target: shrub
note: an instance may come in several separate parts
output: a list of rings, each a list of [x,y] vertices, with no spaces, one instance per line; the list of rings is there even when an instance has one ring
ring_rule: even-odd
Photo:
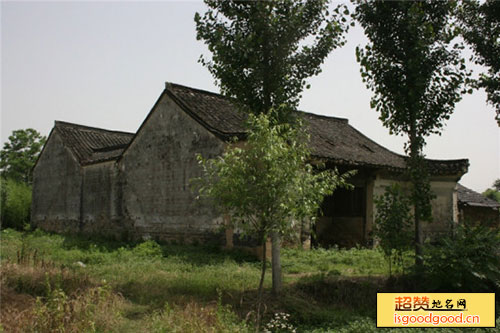
[[[119,318],[119,314],[112,310],[117,307],[117,302],[122,302],[121,297],[115,295],[110,292],[110,288],[106,285],[93,288],[87,290],[83,293],[70,297],[61,289],[57,288],[53,289],[49,282],[47,282],[47,296],[44,298],[38,297],[31,316],[29,323],[23,323],[27,332],[95,332],[108,330],[114,326]]]
[[[32,197],[31,187],[24,183],[9,179],[0,178],[1,198],[1,214],[2,228],[14,228],[19,230],[23,230],[25,224],[29,223],[30,219],[31,195]]]
[[[253,331],[245,322],[240,320],[230,307],[221,305],[220,303],[203,306],[197,303],[192,302],[183,307],[166,303],[163,311],[156,312],[152,317],[148,331],[158,333],[166,332],[193,333],[208,333],[217,332],[224,333],[249,332]]]
[[[476,291],[497,289],[500,288],[500,235],[497,231],[481,226],[472,226],[465,224],[461,224],[457,228],[453,236],[443,238],[440,243],[428,247],[426,259],[426,271],[430,279],[431,287],[442,290]]]
[[[392,263],[403,267],[403,253],[410,248],[412,241],[411,227],[412,223],[411,204],[410,199],[406,197],[398,184],[387,187],[385,193],[381,196],[375,199],[375,202],[377,210],[374,227],[374,235],[378,240],[380,246],[389,265],[389,275],[392,275]]]
[[[135,246],[132,251],[134,254],[141,257],[154,258],[162,257],[163,253],[161,246],[159,244],[152,240],[148,240],[146,241],[141,243]]]
[[[73,270],[66,268],[58,267],[55,263],[41,259],[39,262],[33,264],[24,262],[20,264],[7,262],[2,262],[2,270],[1,281],[3,285],[12,289],[19,293],[25,293],[34,296],[46,295],[47,284],[56,285],[66,293],[69,294],[83,288],[87,288],[93,285],[90,277],[80,270]]]

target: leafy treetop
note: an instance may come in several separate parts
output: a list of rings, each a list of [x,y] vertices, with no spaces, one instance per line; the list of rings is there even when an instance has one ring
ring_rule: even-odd
[[[267,113],[273,108],[281,112],[278,116],[278,122],[287,121],[288,111],[296,109],[308,77],[319,74],[321,64],[331,51],[345,43],[343,35],[348,29],[347,20],[344,16],[349,13],[344,5],[339,5],[331,11],[327,0],[311,0],[243,1],[205,0],[209,10],[202,16],[196,12],[195,19],[198,39],[204,40],[212,54],[211,61],[200,56],[200,62],[207,67],[214,77],[223,94],[235,98],[236,103],[247,112],[258,114]]]
[[[500,179],[496,179],[493,184],[492,188],[489,188],[481,194],[493,200],[500,202]]]
[[[478,86],[485,89],[487,94],[487,100],[496,110],[496,119],[500,127],[500,1],[496,1],[488,0],[483,2],[466,0],[462,2],[458,17],[460,18],[462,35],[466,41],[472,48],[474,52],[472,59],[475,63],[482,65],[487,68],[487,73],[483,73],[480,77],[478,82]]]
[[[46,137],[41,135],[35,129],[29,128],[27,129],[21,129],[13,131],[11,136],[8,137],[9,141],[5,143],[3,148],[0,152],[0,169],[3,177],[8,178],[27,183],[31,183],[32,179],[32,169],[37,159],[46,140]]]
[[[361,65],[361,72],[363,80],[374,93],[370,105],[380,112],[380,118],[385,126],[394,134],[399,134],[415,132],[418,137],[424,137],[434,133],[438,134],[453,111],[456,103],[460,101],[469,73],[460,54],[463,47],[460,43],[451,44],[458,32],[450,24],[451,16],[455,8],[454,2],[442,1],[354,1],[358,4],[355,16],[364,28],[370,42],[364,49],[356,48],[357,58]]]

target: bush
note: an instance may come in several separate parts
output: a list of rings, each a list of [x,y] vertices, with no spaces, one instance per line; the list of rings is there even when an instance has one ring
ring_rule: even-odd
[[[497,231],[481,226],[471,226],[466,224],[462,224],[457,227],[455,234],[451,237],[444,237],[439,244],[427,247],[426,262],[426,271],[430,279],[431,288],[449,291],[450,289],[464,291],[489,291],[500,288],[500,235]]]
[[[166,303],[163,310],[155,313],[152,317],[148,329],[149,332],[161,333],[165,332],[194,333],[207,333],[218,332],[223,333],[252,332],[253,330],[233,312],[230,306],[221,306],[220,301],[216,304],[201,306],[200,304],[192,302],[183,307]]]
[[[111,293],[110,288],[106,285],[89,289],[79,294],[76,294],[71,297],[66,294],[62,289],[54,288],[47,281],[47,295],[45,298],[37,297],[29,322],[21,323],[26,332],[90,332],[109,331],[117,322],[120,316],[115,309],[118,304],[122,302],[122,298]]]
[[[377,239],[387,261],[389,265],[389,275],[392,275],[392,264],[403,266],[403,253],[411,247],[412,241],[412,237],[411,228],[412,224],[411,203],[410,199],[405,196],[399,185],[395,185],[387,187],[383,195],[375,199],[375,202],[377,210],[374,227],[374,235]]]
[[[141,243],[135,246],[132,251],[135,255],[142,257],[149,258],[161,258],[163,253],[161,246],[159,244],[152,240],[148,240],[146,241]]]
[[[24,227],[30,220],[30,211],[32,194],[30,185],[10,179],[0,178],[0,185],[1,191],[0,195],[1,199],[1,218],[2,228],[14,228],[22,231]]]

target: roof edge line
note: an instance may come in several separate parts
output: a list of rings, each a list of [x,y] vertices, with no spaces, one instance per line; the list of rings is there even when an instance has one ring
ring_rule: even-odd
[[[75,126],[92,130],[96,130],[109,132],[122,134],[133,135],[136,133],[123,131],[117,130],[113,130],[102,128],[85,125],[63,121],[57,120],[55,120],[55,127],[61,125],[65,126],[63,125]]]
[[[181,108],[186,113],[197,122],[204,127],[209,131],[221,139],[225,141],[231,137],[237,136],[237,137],[241,136],[245,134],[245,132],[241,132],[233,133],[225,132],[218,130],[211,126],[191,111],[189,107],[180,99],[169,89],[172,86],[168,86],[165,91],[166,91],[168,96],[172,98]],[[212,93],[223,98],[223,96],[218,94]],[[172,85],[171,82],[167,84]],[[192,89],[187,87],[185,88]],[[177,84],[172,84],[175,85]]]

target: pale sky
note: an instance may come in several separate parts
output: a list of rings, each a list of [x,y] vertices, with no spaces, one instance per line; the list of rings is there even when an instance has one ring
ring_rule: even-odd
[[[13,130],[32,127],[47,136],[57,119],[91,126],[135,132],[164,88],[165,81],[218,92],[210,73],[197,62],[201,53],[209,54],[203,43],[196,40],[194,12],[205,12],[202,1],[125,2],[1,2],[1,147]],[[347,46],[332,52],[322,67],[323,73],[309,80],[312,88],[304,92],[300,109],[313,113],[348,118],[351,125],[380,144],[401,154],[406,138],[390,136],[378,119],[378,114],[368,106],[371,94],[361,81],[354,51],[356,46],[365,42],[362,29],[357,27],[349,31]],[[461,100],[441,135],[428,138],[425,152],[428,158],[441,159],[469,158],[470,163],[469,172],[461,180],[461,184],[481,192],[491,186],[494,180],[500,177],[500,130],[495,121],[495,110],[486,104],[485,92],[477,91]]]

